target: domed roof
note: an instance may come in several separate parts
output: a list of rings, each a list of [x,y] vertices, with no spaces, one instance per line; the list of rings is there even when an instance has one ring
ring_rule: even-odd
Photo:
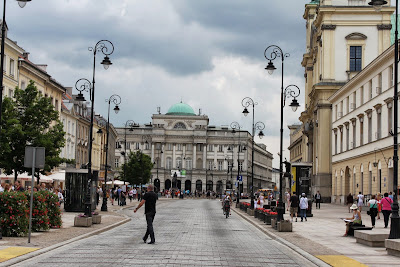
[[[187,116],[187,115],[191,116],[195,116],[194,110],[189,105],[182,102],[175,104],[169,108],[168,113],[167,111],[166,115],[183,115]]]

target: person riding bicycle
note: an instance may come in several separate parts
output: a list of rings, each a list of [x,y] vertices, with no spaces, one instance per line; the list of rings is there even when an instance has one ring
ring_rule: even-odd
[[[230,194],[226,194],[226,195],[223,200],[224,215],[226,213],[224,212],[229,212],[230,215],[230,206],[232,202],[232,197],[231,199]]]

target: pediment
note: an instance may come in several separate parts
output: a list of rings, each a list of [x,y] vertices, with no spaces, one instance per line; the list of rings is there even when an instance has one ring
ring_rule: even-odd
[[[367,38],[367,36],[361,33],[355,33],[357,32],[353,33],[352,33],[346,36],[345,39],[348,40],[366,40]]]

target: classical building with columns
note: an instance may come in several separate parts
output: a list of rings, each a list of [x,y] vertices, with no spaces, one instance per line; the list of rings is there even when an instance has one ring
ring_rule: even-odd
[[[154,164],[152,172],[152,181],[158,190],[170,189],[174,174],[177,173],[177,181],[172,185],[182,190],[199,191],[211,190],[220,193],[224,190],[236,189],[236,182],[238,174],[242,177],[243,182],[239,184],[241,191],[245,193],[250,192],[251,178],[251,145],[252,139],[249,132],[241,130],[232,131],[228,126],[210,126],[208,116],[200,114],[196,115],[190,106],[181,102],[172,106],[166,114],[153,114],[151,123],[142,125],[136,124],[131,127],[116,128],[118,134],[115,155],[115,164],[117,168],[123,164],[124,160],[125,142],[127,154],[140,150],[151,157]],[[254,169],[253,185],[255,191],[260,188],[270,188],[275,186],[272,181],[272,154],[266,150],[266,146],[262,144],[255,144]]]

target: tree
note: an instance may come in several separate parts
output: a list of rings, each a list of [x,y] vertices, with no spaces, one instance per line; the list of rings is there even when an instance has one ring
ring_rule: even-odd
[[[65,143],[63,125],[59,118],[59,114],[52,104],[51,99],[42,95],[37,89],[32,80],[24,91],[17,87],[15,91],[15,99],[5,97],[3,102],[2,113],[2,118],[0,136],[0,166],[6,174],[10,174],[14,171],[16,181],[18,174],[30,170],[23,167],[24,163],[25,146],[45,147],[45,166],[41,173],[48,172],[66,160],[58,156]]]
[[[143,154],[140,150],[135,153],[130,153],[127,162],[121,166],[120,176],[124,181],[128,182],[133,185],[145,184],[149,182],[153,165],[151,158],[147,155]]]

